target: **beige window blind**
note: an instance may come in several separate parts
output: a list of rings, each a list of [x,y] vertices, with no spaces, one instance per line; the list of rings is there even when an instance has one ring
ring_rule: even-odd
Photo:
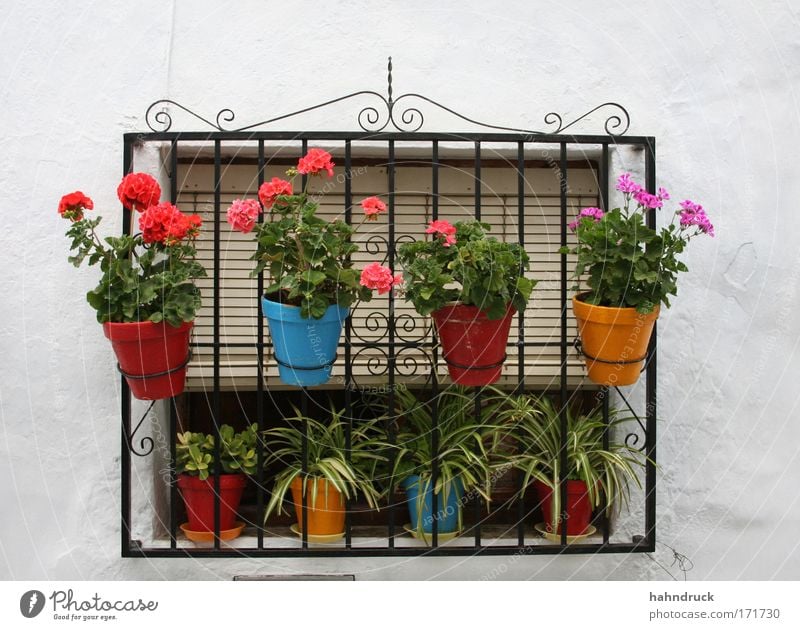
[[[234,198],[256,197],[258,164],[251,158],[242,158],[241,152],[237,159],[226,159],[222,169],[220,221],[221,344],[238,344],[220,349],[221,389],[254,390],[257,386],[257,318],[261,316],[256,279],[251,277],[254,237],[233,232],[225,221],[225,211]],[[524,316],[525,342],[560,343],[560,193],[558,168],[546,161],[531,159],[525,163],[524,229],[525,247],[531,259],[530,277],[539,280]],[[213,277],[214,165],[198,154],[180,157],[178,171],[180,209],[201,214],[205,226],[198,243],[200,259],[210,275],[199,282],[204,300],[194,330],[194,342],[213,343]],[[425,238],[424,229],[432,218],[433,206],[430,157],[397,156],[395,170],[395,238],[398,245],[408,240]],[[518,179],[515,161],[483,158],[481,168],[481,219],[492,226],[491,234],[502,240],[518,241]],[[396,382],[424,383],[432,370],[430,348],[400,348],[404,341],[431,340],[429,319],[417,315],[412,305],[399,296],[395,303],[396,325]],[[473,218],[476,181],[471,159],[448,158],[440,154],[438,217],[452,222]],[[378,157],[359,157],[354,149],[351,176],[354,223],[362,218],[359,200],[375,194],[387,200],[387,165]],[[351,311],[353,343],[387,342],[388,297],[376,295],[370,303],[360,303]],[[570,221],[582,207],[598,205],[597,173],[585,159],[569,162],[567,199]],[[537,388],[558,385],[560,377],[561,348],[525,346],[526,386]],[[322,218],[344,217],[345,187],[343,160],[334,149],[335,174],[332,179],[311,178],[311,190],[317,194]],[[352,347],[354,386],[374,387],[387,382],[387,348]],[[362,245],[354,260],[359,268],[372,261],[385,262],[387,254],[388,213],[362,226],[355,240]],[[196,348],[188,370],[187,390],[212,390],[213,352],[210,347]],[[512,326],[503,378],[509,384],[518,380],[517,322],[517,315]],[[276,390],[283,387],[269,346],[264,353],[265,386]],[[582,381],[583,368],[571,349],[568,360],[568,385]],[[344,361],[341,349],[328,388],[344,387]],[[283,176],[288,163],[275,164],[268,161],[264,177]],[[448,382],[446,365],[440,358],[435,368],[441,382]],[[569,307],[569,342],[575,335],[574,321]],[[264,326],[265,342],[269,342],[268,326]],[[568,260],[570,274],[575,261]]]

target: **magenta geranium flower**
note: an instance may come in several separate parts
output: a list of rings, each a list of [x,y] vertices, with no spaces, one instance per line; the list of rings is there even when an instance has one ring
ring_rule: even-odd
[[[595,222],[599,222],[605,214],[600,208],[594,207],[588,207],[581,210],[577,218],[568,224],[569,229],[574,232],[577,228],[583,218],[592,218]]]

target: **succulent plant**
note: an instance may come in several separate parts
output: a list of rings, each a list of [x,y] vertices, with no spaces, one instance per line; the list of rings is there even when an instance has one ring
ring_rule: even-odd
[[[256,423],[237,433],[232,426],[225,424],[220,427],[220,460],[223,473],[242,473],[250,475],[256,473],[258,457],[258,428]],[[176,472],[197,476],[203,481],[215,473],[214,466],[215,439],[213,435],[200,432],[187,431],[177,434],[176,455]]]

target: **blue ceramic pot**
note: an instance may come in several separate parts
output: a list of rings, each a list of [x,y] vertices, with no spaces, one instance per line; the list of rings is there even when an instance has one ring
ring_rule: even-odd
[[[407,495],[412,530],[418,530],[421,522],[423,532],[427,534],[432,533],[434,520],[438,521],[438,533],[450,533],[458,531],[459,515],[463,493],[463,488],[460,481],[451,482],[448,487],[446,501],[444,490],[437,495],[437,508],[435,516],[432,509],[432,483],[422,481],[418,475],[413,475],[406,478],[402,483]],[[420,493],[424,490],[424,497],[420,499]]]
[[[324,384],[328,381],[335,358],[343,324],[349,313],[349,308],[331,304],[321,319],[309,319],[301,317],[299,307],[281,304],[262,297],[262,310],[267,320],[281,379],[286,384],[295,386],[306,387]]]

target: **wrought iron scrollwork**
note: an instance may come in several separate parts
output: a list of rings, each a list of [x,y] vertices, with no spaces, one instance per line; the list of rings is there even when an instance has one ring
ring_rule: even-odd
[[[388,67],[388,82],[387,97],[373,90],[361,90],[317,104],[240,127],[227,127],[236,117],[232,109],[226,108],[220,110],[212,120],[199,114],[171,99],[163,99],[153,102],[146,111],[145,122],[153,132],[169,132],[172,128],[173,120],[168,108],[174,107],[214,129],[221,132],[237,132],[254,131],[259,128],[346,101],[367,97],[375,99],[374,103],[364,106],[357,114],[356,121],[360,129],[369,133],[379,133],[390,128],[403,133],[417,132],[424,126],[425,118],[420,105],[414,103],[415,99],[467,123],[486,129],[536,135],[562,133],[600,110],[610,110],[604,122],[605,133],[612,136],[623,136],[630,127],[630,118],[626,109],[617,103],[606,102],[565,123],[563,116],[553,111],[544,116],[544,125],[554,127],[548,130],[534,130],[486,123],[464,115],[422,94],[406,93],[394,98],[393,93],[392,60],[389,56]]]
[[[134,437],[153,408],[155,401],[152,401],[140,419],[127,438],[129,450],[136,456],[145,457],[152,453],[154,449],[155,443],[152,437],[146,436],[140,438],[137,449],[134,442]]]

